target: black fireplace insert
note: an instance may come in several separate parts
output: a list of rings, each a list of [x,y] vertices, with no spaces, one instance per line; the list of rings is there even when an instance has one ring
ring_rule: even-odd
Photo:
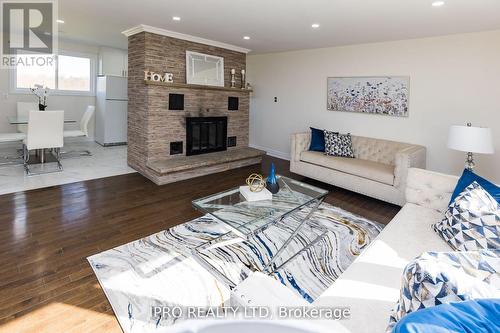
[[[214,152],[227,150],[227,117],[186,117],[186,155],[188,156]]]

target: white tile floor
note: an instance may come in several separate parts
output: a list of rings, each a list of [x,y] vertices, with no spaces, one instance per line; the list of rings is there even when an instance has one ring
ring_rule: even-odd
[[[61,172],[30,176],[25,175],[23,164],[0,166],[0,195],[10,193],[57,185],[70,183],[99,178],[107,177],[136,172],[128,166],[126,161],[127,157],[127,146],[106,147],[106,149],[94,142],[83,141],[69,143],[63,150],[67,151],[76,150],[88,150],[92,152],[92,156],[88,157],[69,157],[61,159],[64,170]],[[0,148],[0,156],[17,156],[16,148],[20,148],[20,145],[2,145]],[[54,168],[54,164],[51,165],[47,164],[47,168]],[[32,170],[36,172],[38,167],[34,166]],[[6,161],[0,157],[0,163]]]

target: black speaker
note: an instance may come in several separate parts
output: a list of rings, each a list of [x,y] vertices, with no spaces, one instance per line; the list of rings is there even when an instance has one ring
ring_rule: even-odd
[[[233,111],[234,111],[238,110],[239,106],[239,98],[237,97],[228,97],[228,110]]]
[[[170,155],[182,154],[183,152],[183,142],[181,141],[177,142],[171,142],[170,145]]]
[[[170,95],[169,93],[169,110],[184,110],[184,95],[182,94],[175,94],[171,93]]]
[[[235,147],[237,144],[237,138],[236,136],[232,136],[227,138],[227,147]]]

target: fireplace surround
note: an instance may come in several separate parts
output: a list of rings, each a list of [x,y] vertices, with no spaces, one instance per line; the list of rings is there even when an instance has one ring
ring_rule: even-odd
[[[249,147],[249,116],[250,90],[230,88],[231,69],[246,69],[246,56],[244,52],[194,42],[154,32],[136,31],[128,36],[129,47],[128,106],[128,147],[127,154],[128,164],[155,183],[161,185],[185,179],[211,174],[254,164],[260,163],[265,152]],[[224,57],[224,87],[218,87],[188,84],[186,80],[186,54],[190,51]],[[187,138],[188,122],[193,122],[195,117],[225,117],[225,123],[215,124],[215,135],[207,137],[206,131],[210,132],[214,125],[194,125],[196,130],[191,132],[189,145]],[[163,73],[166,69],[174,75],[174,83],[144,81],[144,71]]]
[[[227,150],[227,117],[186,117],[186,156],[197,155]]]

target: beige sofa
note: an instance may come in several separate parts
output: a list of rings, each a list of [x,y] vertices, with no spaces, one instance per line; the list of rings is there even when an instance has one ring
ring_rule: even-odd
[[[406,191],[407,202],[397,215],[382,231],[378,236],[355,260],[323,294],[313,302],[311,306],[321,308],[346,307],[350,308],[350,319],[338,321],[310,321],[311,328],[319,325],[331,332],[340,333],[383,333],[388,325],[390,315],[400,295],[401,277],[404,269],[410,261],[424,252],[433,251],[442,252],[451,251],[450,246],[433,231],[431,225],[442,219],[447,208],[452,193],[457,183],[458,177],[413,168],[408,171],[408,181]],[[255,306],[309,306],[306,302],[276,280],[267,276],[254,274],[237,286],[233,299],[241,298]],[[258,281],[258,289],[253,285]]]
[[[401,206],[405,204],[405,191],[407,172],[410,167],[426,168],[426,148],[422,146],[399,142],[364,137],[352,136],[353,147],[355,158],[348,158],[328,156],[321,152],[309,151],[311,133],[300,133],[292,135],[290,170],[295,173],[356,192]]]

